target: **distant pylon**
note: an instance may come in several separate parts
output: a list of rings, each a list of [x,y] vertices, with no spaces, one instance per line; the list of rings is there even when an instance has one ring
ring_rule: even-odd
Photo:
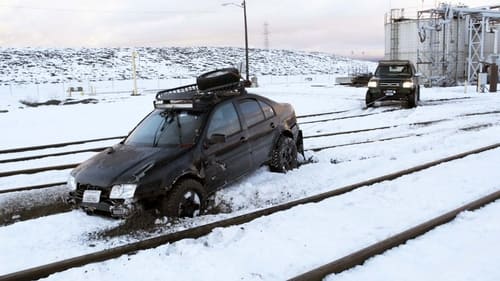
[[[269,25],[266,21],[264,24],[264,47],[267,51],[269,48]]]

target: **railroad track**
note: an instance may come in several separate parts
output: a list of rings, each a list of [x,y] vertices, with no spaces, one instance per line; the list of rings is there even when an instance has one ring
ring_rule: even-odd
[[[264,216],[287,210],[299,205],[319,202],[323,200],[347,193],[360,188],[373,185],[381,182],[394,180],[403,176],[422,171],[438,165],[460,159],[470,155],[482,153],[491,150],[496,149],[500,147],[500,142],[487,146],[430,162],[407,169],[336,189],[323,193],[267,208],[230,218],[203,225],[177,232],[171,233],[129,244],[55,262],[0,276],[0,280],[30,280],[43,278],[52,274],[88,264],[100,262],[139,251],[154,248],[167,243],[172,243],[184,239],[192,238],[193,239],[208,235],[214,228],[226,227],[243,224]],[[473,202],[446,214],[449,222],[457,213],[464,210],[473,209],[500,198],[500,192],[496,192],[485,198]],[[412,233],[413,237],[420,232],[425,227],[420,224],[417,231],[413,228],[398,235],[394,242],[385,244],[392,245],[395,243],[401,243],[407,237],[408,233]],[[380,252],[382,248],[390,246],[375,246],[368,249],[364,249],[355,254],[365,257]],[[424,223],[426,228],[432,228],[436,223],[433,219],[432,223]],[[311,280],[299,276],[297,280]],[[352,260],[349,256],[346,260]],[[335,262],[343,264],[346,262]],[[320,271],[324,274],[324,270]]]
[[[346,119],[358,118],[383,113],[385,113],[397,110],[398,109],[393,109],[395,110],[389,110],[381,112],[374,113],[370,113],[358,115],[341,117],[329,118],[325,119],[315,120],[303,122],[299,122],[299,125],[322,123],[341,120]],[[487,111],[489,112],[468,113],[457,115],[453,117],[468,117],[475,116],[488,115],[499,114],[500,112],[500,111]]]
[[[305,139],[334,136],[337,135],[353,134],[371,131],[381,130],[399,127],[404,126],[416,126],[427,125],[448,120],[444,119],[440,119],[442,120],[437,120],[406,124],[363,129],[337,132],[321,134],[314,135],[304,136],[304,140]],[[76,167],[81,163],[73,163],[71,164],[60,165],[44,167],[28,169],[0,172],[0,178],[5,177],[23,174],[31,174],[48,171],[70,169]],[[24,159],[27,157],[22,157],[24,158],[19,158],[4,160],[4,163],[8,163],[21,161],[23,161],[19,159]],[[79,153],[82,151],[78,150],[72,152],[70,151],[57,154],[63,155]],[[29,160],[31,160],[45,157],[49,157],[45,155],[41,155],[37,156],[31,156]],[[103,150],[107,148],[101,148],[100,150],[96,148],[96,152]],[[50,154],[50,156],[54,156],[54,154]],[[305,149],[308,150],[314,150],[312,149]],[[0,195],[2,192],[0,189]],[[315,148],[316,150],[319,148]]]
[[[324,279],[327,275],[340,273],[346,270],[354,268],[356,266],[361,265],[367,260],[405,243],[420,236],[437,227],[449,223],[461,213],[467,211],[473,211],[483,207],[500,199],[500,190],[499,190],[464,205],[441,215],[383,240],[348,255],[316,268],[312,270],[292,278],[288,281],[319,281]]]
[[[85,149],[69,151],[53,153],[45,154],[30,156],[21,157],[17,158],[5,159],[0,160],[0,164],[16,162],[26,161],[50,157],[62,156],[67,155],[80,153],[91,152],[98,152],[103,150],[107,148],[108,147],[99,147],[95,148]]]
[[[0,150],[0,154],[8,154],[22,152],[33,151],[45,149],[63,147],[73,145],[121,139],[125,138],[127,136],[119,136],[115,137],[111,137],[85,140],[61,143],[41,145],[40,146],[24,147]],[[0,159],[0,164],[32,160],[50,157],[69,155],[78,153],[93,152],[100,152],[108,147],[97,147],[93,148],[76,150],[28,156],[8,159]],[[395,111],[399,109],[387,109],[379,112],[364,114],[317,120],[307,121],[298,124],[306,124],[319,123],[352,118],[356,118]],[[344,113],[350,110],[343,110],[341,111],[336,111],[313,114],[303,115],[296,116],[298,119],[303,118],[313,117]],[[495,114],[499,114],[500,111],[491,111],[489,112],[470,113],[456,116],[457,117],[464,117],[484,115]],[[444,121],[452,119],[442,119],[415,123],[412,125],[425,125],[427,122],[432,123]],[[391,126],[386,126],[388,127],[370,129],[358,130],[360,132],[381,129],[386,129]],[[345,131],[347,132],[332,133],[332,135],[341,134],[356,133],[357,131]],[[435,101],[451,100],[453,99],[441,99]],[[316,136],[306,136],[306,138],[312,138]],[[464,98],[454,98],[457,99],[466,99]]]
[[[73,145],[83,144],[88,143],[104,141],[110,140],[121,139],[125,138],[127,136],[119,136],[115,137],[111,137],[92,139],[77,141],[68,142],[52,144],[28,147],[14,148],[10,149],[0,150],[0,154],[16,153],[21,152],[31,151],[52,148],[63,147]]]
[[[436,120],[389,126],[357,130],[329,133],[307,136],[303,138],[307,139],[323,137],[328,137],[338,135],[352,134],[371,131],[388,129],[405,126],[425,126],[451,120],[452,119],[441,119]],[[373,143],[413,137],[418,137],[431,134],[432,133],[413,133],[385,138],[381,138],[348,143],[313,147],[306,148],[305,151],[310,151],[317,152],[322,150],[356,145]],[[31,174],[49,171],[71,169],[79,165],[81,163],[74,163],[70,164],[36,168],[11,171],[4,172],[0,172],[0,177],[4,177],[25,174]],[[66,183],[64,182],[54,182],[45,184],[12,188],[0,190],[0,194],[46,188],[63,185]],[[467,127],[457,128],[462,131],[470,131],[493,126],[495,124],[489,123],[485,124],[481,124]]]
[[[368,113],[356,115],[346,116],[332,118],[316,120],[299,122],[297,123],[300,125],[328,122],[333,121],[349,119],[358,118],[374,115],[390,112],[396,111],[400,109],[394,108],[391,109],[389,109],[378,112]]]

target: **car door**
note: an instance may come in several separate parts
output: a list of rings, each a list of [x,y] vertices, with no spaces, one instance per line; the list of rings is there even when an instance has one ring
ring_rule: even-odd
[[[219,105],[213,112],[208,122],[204,146],[206,182],[209,189],[214,189],[231,181],[247,173],[251,168],[251,158],[247,133],[241,122],[233,102],[226,102]]]
[[[246,98],[238,101],[238,106],[248,131],[248,142],[250,146],[254,167],[258,167],[264,163],[269,159],[278,131],[276,128],[276,120],[274,111],[270,105],[257,99],[251,98]]]

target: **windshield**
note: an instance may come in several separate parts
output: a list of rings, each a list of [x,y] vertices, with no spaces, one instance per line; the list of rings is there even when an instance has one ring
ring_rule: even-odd
[[[197,113],[185,111],[167,111],[155,110],[142,121],[127,138],[124,143],[128,145],[155,146],[180,146],[188,146],[194,144],[200,131],[202,117],[200,113]]]
[[[375,76],[379,77],[390,76],[410,76],[411,74],[409,65],[379,65],[375,73]]]

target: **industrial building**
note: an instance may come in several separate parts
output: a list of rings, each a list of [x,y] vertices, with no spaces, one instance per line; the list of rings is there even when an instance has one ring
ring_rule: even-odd
[[[448,86],[466,83],[477,83],[479,74],[495,68],[489,66],[498,61],[497,49],[499,44],[498,35],[500,28],[500,6],[470,8],[462,5],[458,6],[444,3],[432,9],[422,10],[417,12],[416,16],[405,16],[405,9],[392,9],[385,17],[385,59],[400,59],[412,61],[422,75],[422,80],[426,86]]]

